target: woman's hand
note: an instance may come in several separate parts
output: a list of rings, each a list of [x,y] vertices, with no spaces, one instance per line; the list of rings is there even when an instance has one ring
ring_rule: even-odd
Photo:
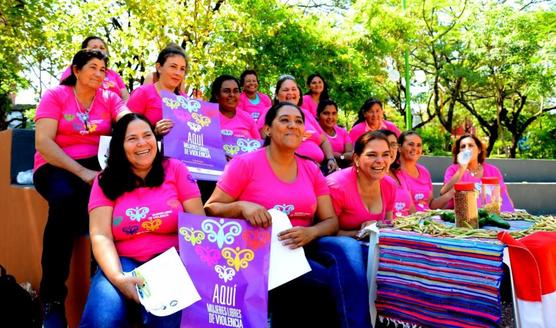
[[[272,221],[271,216],[266,209],[260,205],[250,202],[243,201],[245,202],[241,202],[241,212],[243,217],[250,222],[250,224],[257,227],[261,227],[265,228],[270,226]]]
[[[143,280],[137,277],[129,276],[125,275],[122,273],[115,278],[111,281],[114,285],[125,297],[134,301],[137,303],[140,303],[139,297],[137,293],[136,286],[144,284]]]
[[[378,221],[372,220],[368,220],[370,221],[366,221],[361,224],[361,229],[363,229],[367,227],[368,226],[369,226],[374,223]]]
[[[317,234],[313,227],[305,227],[297,226],[283,231],[278,234],[278,239],[283,242],[281,243],[285,246],[289,247],[290,249],[294,249],[305,246],[316,238],[317,238]]]
[[[80,179],[81,179],[85,182],[90,185],[92,185],[93,182],[98,173],[97,171],[91,170],[86,168],[82,168],[84,169],[80,170],[78,175]]]
[[[460,151],[457,156],[457,161],[461,168],[466,169],[468,165],[471,160],[472,152],[469,150],[463,150],[465,151]]]
[[[334,172],[335,171],[339,168],[337,163],[335,159],[333,158],[329,158],[327,164],[328,173]]]
[[[173,128],[174,124],[170,119],[162,119],[156,123],[155,129],[155,133],[162,136],[165,135]]]

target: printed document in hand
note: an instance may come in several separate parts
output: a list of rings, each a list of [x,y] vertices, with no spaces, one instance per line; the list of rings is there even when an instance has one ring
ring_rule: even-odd
[[[272,208],[269,212],[272,217],[272,234],[270,256],[269,272],[268,279],[269,279],[268,288],[270,290],[288,282],[312,270],[305,256],[304,249],[300,247],[293,250],[286,246],[282,245],[282,242],[278,240],[278,233],[285,230],[292,228],[291,223],[287,215],[282,212]]]
[[[143,286],[136,286],[140,301],[147,311],[157,316],[168,316],[189,306],[201,299],[192,281],[175,248],[173,247],[168,250],[126,274],[138,277],[144,280]]]

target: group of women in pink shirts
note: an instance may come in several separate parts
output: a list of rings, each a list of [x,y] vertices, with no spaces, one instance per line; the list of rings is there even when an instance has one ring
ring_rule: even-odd
[[[430,173],[418,163],[423,147],[422,138],[414,131],[401,132],[393,123],[385,120],[381,101],[369,99],[361,107],[359,119],[349,132],[337,125],[338,105],[329,98],[327,82],[320,74],[312,74],[307,81],[308,93],[303,95],[294,77],[285,74],[278,79],[273,99],[260,92],[257,72],[247,69],[238,79],[230,75],[219,76],[212,84],[210,101],[218,103],[222,135],[265,140],[263,148],[231,159],[218,183],[212,187],[203,204],[199,198],[203,192],[181,162],[163,159],[154,139],[163,138],[173,127],[173,121],[163,118],[161,90],[183,95],[183,84],[189,61],[181,47],[171,45],[162,50],[157,59],[153,82],[136,88],[129,97],[119,75],[107,68],[106,45],[99,37],[91,37],[75,56],[61,84],[44,95],[37,109],[36,126],[35,186],[49,204],[49,216],[43,244],[41,295],[45,313],[45,327],[62,327],[66,325],[64,304],[69,264],[73,240],[90,226],[94,253],[100,268],[93,281],[83,325],[99,326],[100,321],[127,315],[121,311],[115,314],[114,307],[100,310],[103,297],[137,300],[130,287],[138,281],[122,277],[124,269],[134,267],[154,257],[178,240],[176,215],[167,218],[153,213],[183,211],[220,217],[242,218],[259,227],[267,227],[272,223],[268,209],[277,209],[289,216],[293,227],[281,233],[279,239],[290,248],[305,247],[313,271],[273,291],[270,308],[273,326],[314,325],[315,321],[291,322],[292,311],[305,312],[315,304],[314,311],[331,310],[320,316],[325,326],[333,320],[341,327],[370,327],[366,273],[365,251],[354,238],[361,229],[375,222],[390,221],[413,212],[452,206],[453,186],[458,181],[476,181],[484,176],[499,176],[507,210],[513,208],[499,169],[485,162],[485,154],[480,139],[470,135],[460,136],[454,148],[454,164],[447,169],[445,183],[440,196],[434,198]],[[100,135],[111,135],[114,123],[118,137],[112,141],[107,170],[101,173],[96,157]],[[469,163],[458,164],[457,155],[468,148],[473,152]],[[172,326],[176,323],[150,319],[153,327]],[[165,239],[161,247],[151,247],[162,233]],[[318,303],[313,297],[331,298],[330,302]]]

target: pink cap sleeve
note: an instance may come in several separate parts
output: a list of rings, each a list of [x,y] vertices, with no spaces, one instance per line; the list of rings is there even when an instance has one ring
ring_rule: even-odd
[[[97,176],[94,180],[93,185],[91,191],[88,207],[89,212],[98,207],[105,206],[114,206],[114,202],[106,197],[104,193],[98,183],[98,174]]]
[[[138,88],[134,90],[133,90],[127,102],[127,106],[132,112],[145,115],[146,104],[145,99],[145,88],[141,87]]]
[[[341,214],[342,210],[342,204],[344,204],[345,203],[344,198],[344,193],[343,189],[339,186],[335,180],[330,178],[330,176],[325,179],[327,180],[328,185],[331,198],[335,213],[339,216]]]
[[[447,183],[453,177],[457,170],[458,166],[453,164],[446,169],[444,176],[444,183]]]
[[[115,76],[113,76],[117,86],[118,86],[118,89],[122,89],[126,88],[126,86],[123,80],[119,74],[117,72],[113,71],[114,75]]]
[[[60,82],[61,82],[66,78],[71,75],[71,65],[70,65],[65,69],[60,78]]]
[[[125,101],[121,98],[116,93],[107,91],[104,91],[104,96],[107,98],[112,118],[115,122],[117,116],[124,110],[127,109]]]
[[[48,90],[41,99],[36,111],[35,120],[36,121],[42,118],[50,118],[55,119],[59,121],[62,110],[62,104],[65,102],[63,98],[63,87],[56,87],[56,88]]]
[[[169,170],[173,171],[175,175],[178,191],[178,195],[180,202],[182,202],[194,198],[200,197],[200,192],[196,180],[192,176],[184,163],[178,160],[172,159],[168,159]]]
[[[226,166],[224,171],[220,179],[217,183],[217,186],[233,198],[238,200],[238,198],[249,183],[251,173],[247,163],[243,160],[241,156],[233,158]]]
[[[310,171],[313,176],[313,186],[315,193],[315,194],[318,198],[318,196],[329,195],[330,191],[327,183],[325,178],[320,170],[316,164],[315,164],[311,161],[305,160],[301,160],[305,163],[303,164],[310,167]]]

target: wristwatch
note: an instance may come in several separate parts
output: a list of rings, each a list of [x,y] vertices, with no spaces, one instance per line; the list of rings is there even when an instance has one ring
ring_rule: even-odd
[[[345,160],[345,157],[342,153],[339,157],[340,160]]]

